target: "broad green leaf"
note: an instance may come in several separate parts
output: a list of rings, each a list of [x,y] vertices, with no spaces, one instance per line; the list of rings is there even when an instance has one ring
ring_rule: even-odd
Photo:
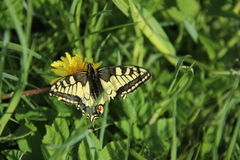
[[[28,152],[24,151],[22,151],[14,149],[11,149],[7,150],[1,151],[2,154],[6,156],[7,160],[29,160],[34,158],[30,156]]]
[[[185,17],[184,13],[183,13],[176,8],[178,7],[170,7],[172,8],[168,8],[166,11],[166,13],[163,13],[164,15],[169,17],[170,16],[173,20],[174,18],[174,21],[181,23],[184,19],[185,21]]]
[[[53,158],[52,156],[54,156],[54,158],[60,157],[66,157],[67,155],[68,147],[65,149],[61,149],[61,153],[60,151],[59,153],[60,149],[54,146],[61,146],[66,140],[69,136],[69,131],[68,126],[64,117],[61,117],[62,114],[60,113],[55,119],[53,122],[54,123],[50,126],[46,125],[46,134],[43,138],[42,142],[43,144],[41,147],[41,149],[45,158],[50,159],[48,158]],[[59,154],[56,154],[57,153]]]
[[[33,110],[29,108],[25,107],[26,108],[17,109],[18,112],[15,114],[15,118],[19,121],[24,119],[36,121],[45,121],[52,117],[55,117],[56,116],[54,111],[50,108],[44,107],[36,108],[36,110]]]
[[[119,141],[114,141],[107,144],[103,149],[101,154],[101,158],[100,160],[114,159],[115,160],[121,160],[125,159],[126,153],[127,144],[127,140],[123,140]]]
[[[21,136],[22,138],[28,135],[32,132],[28,127],[24,126],[21,126],[16,130],[15,135],[15,136],[20,138]]]
[[[129,135],[129,129],[130,125],[129,127],[129,121],[127,120],[122,120],[120,121],[114,122],[114,123],[118,128],[122,130],[122,132],[126,133],[125,134],[125,135]]]
[[[46,125],[45,128],[46,126],[46,134],[43,138],[42,142],[43,144],[41,146],[42,153],[45,158],[48,159],[56,152],[56,149],[52,148],[51,145],[59,145],[63,143],[62,141],[62,137],[60,133],[56,131],[54,127]]]
[[[172,128],[172,119],[160,119],[151,125],[146,126],[143,130],[143,134],[144,138],[143,136],[144,139],[151,138],[151,136],[156,136],[164,140],[166,140],[170,138],[171,138]]]
[[[42,138],[39,132],[35,132],[23,139],[19,139],[17,142],[18,145],[21,151],[25,151],[30,153],[28,154],[31,155],[32,159],[39,159],[37,158],[42,157],[41,148],[40,150],[41,142],[41,138]]]
[[[159,157],[161,157],[169,151],[171,143],[171,141],[169,141],[172,136],[173,128],[172,124],[172,119],[159,119],[159,120],[154,123],[154,124],[146,126],[143,130],[143,138],[145,142],[148,146],[151,151],[155,154],[158,154],[159,152]]]
[[[42,140],[43,144],[53,144],[55,145],[62,144],[62,139],[60,133],[55,130],[55,127],[47,125],[45,126],[46,128],[46,133]]]
[[[195,42],[197,43],[198,41],[198,32],[197,32],[195,27],[188,22],[189,21],[184,20],[183,22],[184,22],[185,27],[190,35],[194,41]]]
[[[196,16],[198,13],[199,15],[199,5],[196,0],[176,0],[178,6],[182,13],[184,13],[186,18],[190,17],[192,18]]]
[[[52,127],[54,127],[55,131],[59,133],[60,133],[62,138],[61,138],[63,142],[66,141],[66,140],[69,136],[69,130],[68,125],[65,119],[65,117],[63,117],[61,113],[55,118],[55,119],[53,123]]]
[[[96,137],[91,131],[81,142],[79,146],[78,153],[78,158],[82,160],[92,160],[97,159],[99,153],[97,153],[102,151],[99,151],[99,141],[97,137]]]
[[[3,133],[5,134],[0,137],[0,141],[4,142],[5,141],[11,141],[21,139],[27,136],[33,132],[28,128],[25,126],[20,126],[13,134],[9,133],[8,134],[4,132]]]
[[[199,39],[203,45],[207,52],[208,57],[211,61],[212,60],[216,58],[216,48],[218,44],[212,40],[208,37],[204,35],[200,34],[199,35]]]
[[[122,120],[120,121],[114,122],[114,123],[118,128],[124,132],[126,136],[128,136],[130,135],[128,134],[132,134],[130,136],[132,137],[134,137],[136,139],[140,139],[141,137],[141,131],[135,123],[131,123],[130,121],[131,120]],[[130,125],[131,124],[131,127]]]

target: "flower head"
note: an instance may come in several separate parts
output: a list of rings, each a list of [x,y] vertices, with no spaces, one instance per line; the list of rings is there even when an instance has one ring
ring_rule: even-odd
[[[92,58],[88,59],[89,58],[83,58],[82,56],[76,55],[75,54],[72,58],[71,55],[67,52],[65,52],[66,57],[61,57],[61,60],[55,61],[50,65],[55,68],[50,70],[52,71],[58,75],[62,77],[70,75],[78,72],[87,71],[87,65],[88,63],[92,63],[94,68],[98,68],[102,63],[102,61],[97,63],[93,63],[93,59]],[[60,78],[58,78],[51,80],[50,84],[52,84],[58,80]]]

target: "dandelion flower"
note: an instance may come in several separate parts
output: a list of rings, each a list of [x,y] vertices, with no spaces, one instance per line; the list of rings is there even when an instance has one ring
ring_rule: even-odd
[[[71,55],[67,52],[65,52],[66,57],[61,57],[61,60],[54,61],[51,65],[51,66],[55,68],[51,69],[51,71],[52,71],[56,74],[60,76],[62,76],[61,77],[54,79],[49,83],[52,84],[62,77],[70,75],[78,72],[87,71],[87,65],[88,63],[92,63],[94,68],[98,68],[102,63],[102,61],[101,61],[97,63],[93,63],[93,59],[92,58],[88,59],[89,58],[83,58],[82,56],[76,55],[75,54],[72,58]]]

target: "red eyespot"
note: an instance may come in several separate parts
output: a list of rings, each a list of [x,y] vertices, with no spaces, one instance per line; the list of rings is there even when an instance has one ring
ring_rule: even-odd
[[[95,108],[98,114],[103,114],[104,110],[104,109],[103,105],[99,104],[101,105],[97,105]]]

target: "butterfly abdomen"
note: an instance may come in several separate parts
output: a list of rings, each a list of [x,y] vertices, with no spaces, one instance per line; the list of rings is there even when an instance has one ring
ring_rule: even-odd
[[[100,81],[99,76],[96,70],[92,65],[93,64],[89,63],[88,68],[88,73],[87,73],[88,75],[89,87],[91,91],[92,92],[90,92],[92,96],[96,99],[98,98],[103,91],[102,85],[101,85]]]

